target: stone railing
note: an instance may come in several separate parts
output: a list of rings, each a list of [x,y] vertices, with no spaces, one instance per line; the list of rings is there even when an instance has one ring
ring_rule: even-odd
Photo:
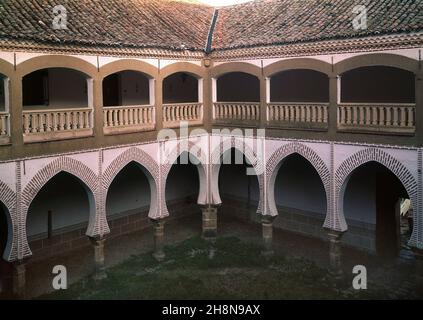
[[[163,126],[167,128],[179,127],[181,121],[185,121],[189,123],[189,125],[199,125],[203,123],[203,103],[179,103],[177,104],[164,104],[162,112]]]
[[[249,125],[257,125],[260,120],[260,102],[215,102],[213,106],[213,119],[214,123],[219,124],[226,124]]]
[[[129,106],[107,107],[103,107],[104,125],[104,134],[123,133],[142,131],[154,130],[155,126],[155,111],[153,106],[149,105],[143,105],[139,106]]]
[[[268,126],[274,127],[305,128],[327,128],[328,118],[328,103],[302,103],[280,102],[276,102],[267,104],[267,120]]]
[[[29,142],[75,138],[92,135],[93,133],[92,126],[93,128],[92,110],[88,108],[71,108],[67,109],[57,109],[29,110],[23,111],[23,123],[24,141]]]
[[[387,104],[383,103],[379,104],[343,103],[338,105],[338,128],[348,130],[374,131],[376,132],[411,133],[415,133],[415,104]]]
[[[6,112],[0,111],[0,144],[3,144],[11,142],[10,141],[10,116],[8,112]]]
[[[9,113],[7,112],[0,112],[0,136],[8,136],[10,135],[9,128]]]

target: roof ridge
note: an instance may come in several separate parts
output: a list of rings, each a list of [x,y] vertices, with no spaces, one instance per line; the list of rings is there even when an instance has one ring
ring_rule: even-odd
[[[209,54],[212,50],[213,35],[218,17],[219,9],[217,8],[216,7],[213,13],[212,19],[209,30],[208,34],[207,39],[205,50],[206,54]]]

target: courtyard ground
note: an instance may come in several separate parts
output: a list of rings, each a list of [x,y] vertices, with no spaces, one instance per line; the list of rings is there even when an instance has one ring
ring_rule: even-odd
[[[166,243],[166,260],[160,263],[152,259],[153,237],[151,228],[132,233],[106,242],[105,253],[108,278],[96,283],[91,277],[94,268],[92,247],[42,261],[35,261],[28,264],[28,298],[55,299],[423,299],[423,292],[420,279],[416,277],[414,264],[398,260],[382,260],[359,251],[343,248],[344,279],[340,282],[335,280],[328,271],[328,243],[323,241],[294,234],[278,229],[274,230],[274,256],[266,261],[261,255],[261,225],[238,220],[232,217],[219,216],[217,243],[213,245],[200,239],[201,223],[201,214],[188,216],[168,222],[165,227]],[[51,285],[54,275],[50,272],[57,263],[67,267],[70,286],[68,290],[54,292]],[[359,264],[367,266],[368,290],[357,291],[352,288],[352,267]]]

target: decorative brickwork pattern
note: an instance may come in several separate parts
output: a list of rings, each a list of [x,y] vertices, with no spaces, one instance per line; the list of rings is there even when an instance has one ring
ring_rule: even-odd
[[[161,183],[160,190],[161,212],[161,218],[169,216],[169,213],[166,202],[166,195],[165,197],[167,179],[172,166],[177,160],[180,155],[184,152],[188,152],[190,156],[194,157],[199,176],[199,191],[198,204],[205,205],[205,199],[207,199],[208,182],[207,179],[207,159],[206,155],[203,151],[198,144],[197,144],[190,141],[186,142],[180,142],[174,149],[167,157],[167,159],[161,159]]]
[[[87,190],[88,197],[92,197],[95,203],[95,207],[91,209],[89,220],[89,224],[94,226],[87,230],[87,235],[92,236],[100,233],[101,227],[98,225],[99,221],[96,216],[95,208],[98,206],[97,196],[98,182],[98,177],[91,169],[79,161],[68,157],[59,157],[47,165],[36,174],[22,192],[21,215],[19,226],[19,239],[24,242],[18,245],[18,259],[23,258],[32,254],[27,241],[26,228],[26,219],[29,207],[31,203],[38,193],[47,182],[56,175],[61,172],[67,172],[73,175],[82,181]]]
[[[323,184],[326,193],[327,201],[327,215],[330,214],[330,172],[327,166],[314,150],[304,144],[296,142],[292,142],[281,147],[274,152],[266,164],[267,186],[268,191],[267,194],[267,206],[266,211],[262,214],[276,216],[278,215],[274,194],[276,177],[280,168],[287,157],[293,154],[298,154],[305,158],[315,169],[319,176]]]
[[[257,210],[258,215],[259,214],[263,213],[264,186],[264,167],[262,154],[258,154],[242,139],[233,136],[228,139],[221,141],[218,147],[216,147],[212,154],[211,182],[212,204],[220,204],[221,200],[218,187],[218,182],[221,163],[221,157],[229,150],[233,148],[244,154],[256,172],[259,186],[260,198]]]
[[[151,191],[151,202],[150,206],[149,217],[154,219],[161,216],[158,203],[158,191],[160,178],[159,177],[159,167],[152,157],[151,157],[144,151],[139,148],[131,147],[116,158],[107,168],[102,176],[102,189],[104,193],[104,209],[106,205],[105,204],[109,187],[119,172],[127,165],[131,162],[134,162],[141,166],[142,170],[148,179]]]
[[[7,246],[5,252],[0,252],[0,253],[6,261],[10,261],[14,260],[16,252],[17,236],[18,233],[16,229],[17,227],[16,203],[17,203],[16,197],[16,193],[7,185],[4,182],[0,181],[0,201],[8,211],[4,213],[9,215],[8,219],[12,226],[12,234],[8,234],[8,242],[12,242]]]
[[[421,148],[418,152],[418,159],[417,163],[418,173],[417,186],[416,203],[413,209],[413,214],[414,226],[412,234],[409,243],[410,246],[415,247],[419,249],[423,249],[423,151]]]
[[[367,148],[357,152],[342,162],[342,163],[336,171],[335,178],[335,186],[334,209],[338,213],[333,216],[336,217],[340,217],[345,221],[343,209],[343,201],[345,189],[349,178],[354,170],[366,163],[373,161],[380,163],[392,172],[401,182],[405,188],[410,198],[413,208],[416,212],[420,211],[417,194],[418,188],[417,181],[405,166],[399,161],[381,149],[379,148]],[[340,221],[331,221],[324,227],[336,227],[340,225]],[[413,232],[413,237],[417,242],[418,233]],[[418,224],[416,213],[415,214],[415,219],[417,228],[421,228]]]

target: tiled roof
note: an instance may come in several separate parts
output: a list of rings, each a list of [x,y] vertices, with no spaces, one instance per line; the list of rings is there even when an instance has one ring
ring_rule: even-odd
[[[180,49],[183,45],[186,49],[197,50],[204,50],[205,45],[213,12],[213,8],[207,6],[168,0],[21,0],[0,0],[0,39],[10,40],[35,41],[42,43],[55,43],[64,45],[75,44],[83,46],[102,45],[106,47],[136,47],[141,48],[148,47],[172,49]],[[52,29],[53,13],[53,7],[59,4],[67,9],[68,30],[56,30]]]
[[[0,46],[14,46],[20,42],[23,49],[29,46],[73,48],[80,47],[89,50],[121,50],[131,52],[154,49],[184,54],[183,47],[194,54],[201,54],[208,43],[215,52],[236,48],[251,48],[282,44],[306,43],[338,39],[353,39],[370,36],[419,32],[423,31],[423,0],[259,0],[239,5],[219,8],[216,23],[211,29],[214,8],[198,4],[169,0],[0,0]],[[357,31],[352,27],[353,12],[352,7],[363,4],[367,6],[368,14],[368,29]],[[59,4],[66,6],[68,19],[68,30],[56,30],[52,29],[53,7]],[[209,38],[209,29],[213,30],[212,39]]]
[[[353,38],[365,36],[418,31],[423,31],[423,0],[259,0],[239,5],[221,8],[219,11],[217,23],[213,37],[213,49],[222,49],[259,46],[274,44],[294,43],[332,39]],[[367,29],[357,31],[353,28],[352,19],[358,15],[353,13],[353,8],[358,5],[365,5],[367,9]]]

